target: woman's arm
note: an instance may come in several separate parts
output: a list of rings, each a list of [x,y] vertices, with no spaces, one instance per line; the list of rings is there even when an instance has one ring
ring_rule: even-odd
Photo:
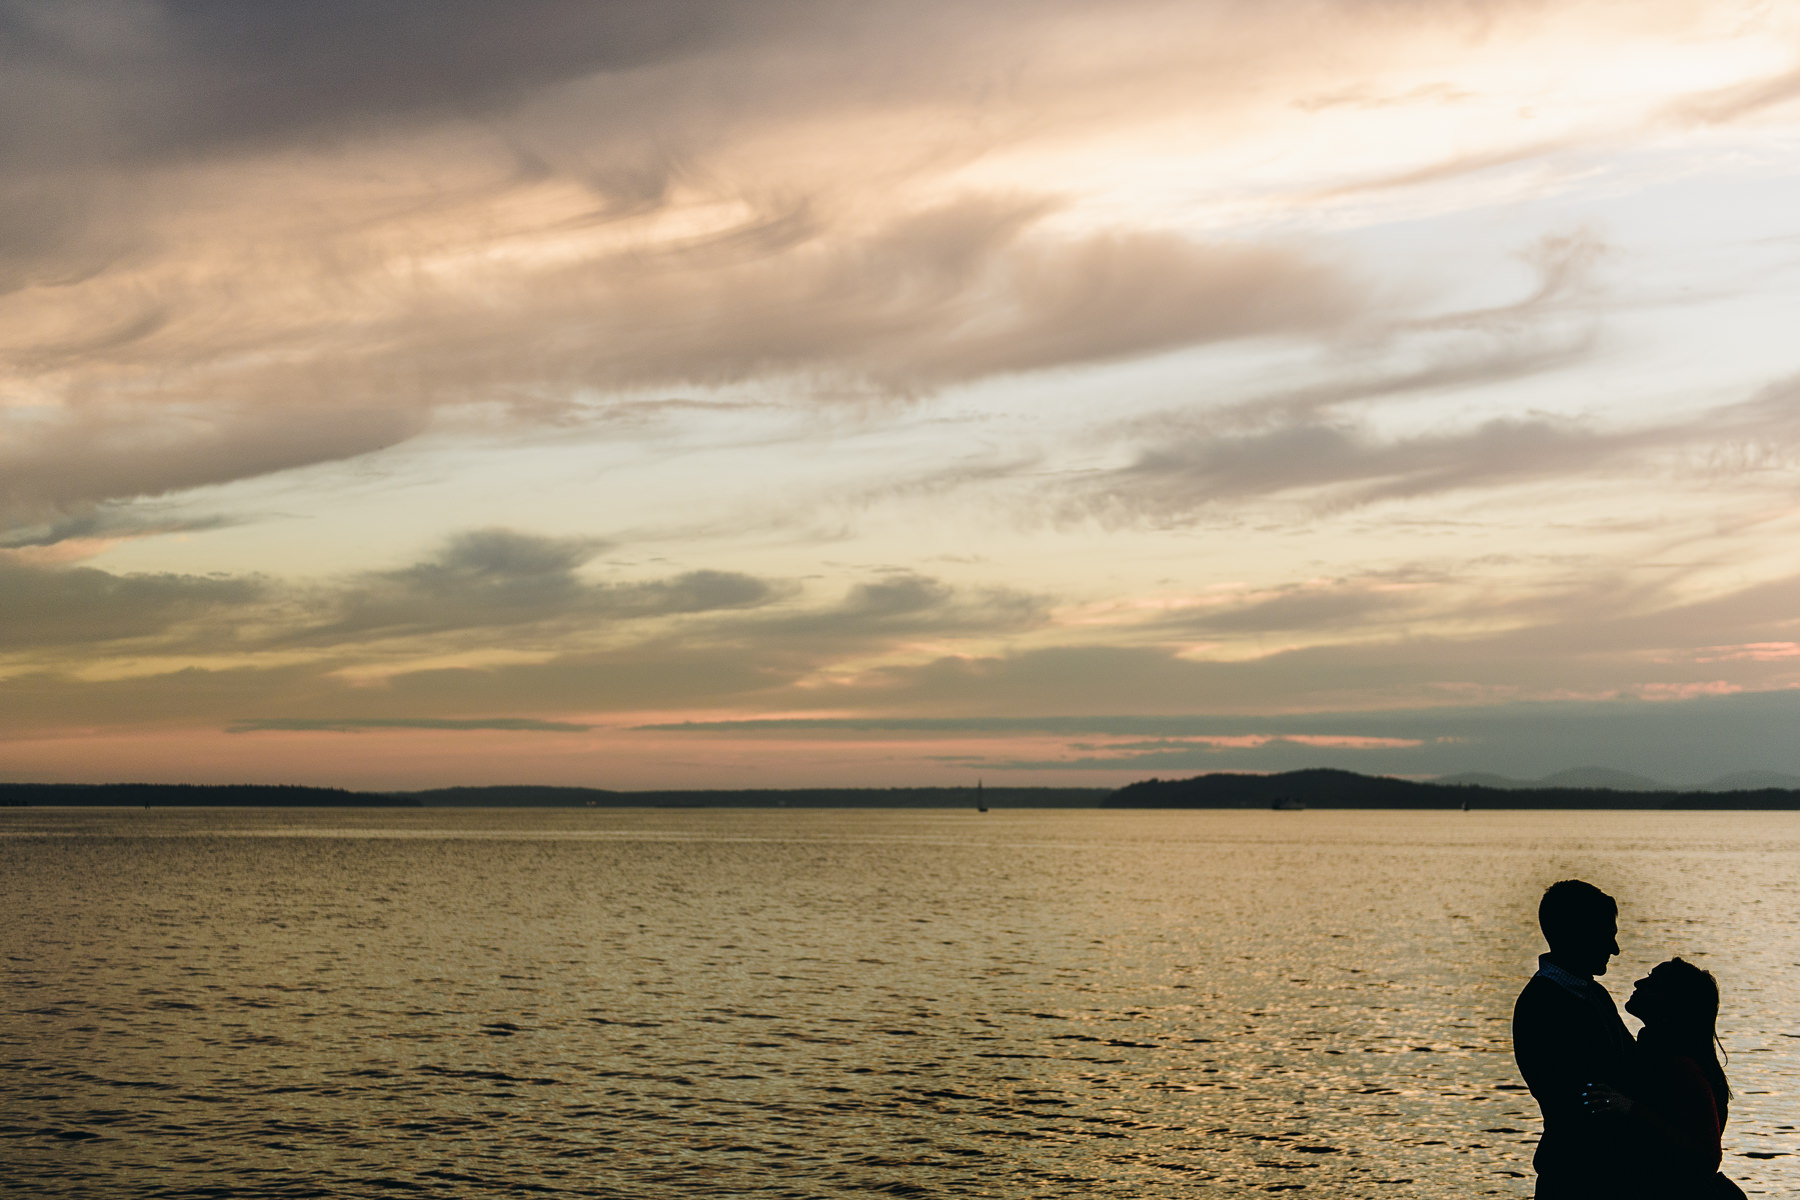
[[[1622,1115],[1637,1133],[1641,1142],[1658,1157],[1670,1158],[1677,1169],[1710,1175],[1718,1170],[1721,1159],[1721,1128],[1712,1088],[1697,1064],[1683,1056],[1671,1060],[1655,1105],[1636,1100],[1605,1085],[1593,1085],[1584,1092],[1584,1103],[1591,1113]]]
[[[1722,1132],[1717,1103],[1710,1083],[1698,1065],[1690,1058],[1677,1056],[1671,1061],[1667,1089],[1661,1094],[1667,1106],[1659,1109],[1638,1105],[1641,1118],[1656,1137],[1664,1139],[1684,1159],[1709,1174],[1718,1171],[1722,1156]]]

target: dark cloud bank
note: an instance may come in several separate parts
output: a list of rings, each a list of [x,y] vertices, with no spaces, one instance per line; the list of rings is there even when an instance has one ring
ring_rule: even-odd
[[[858,719],[677,724],[658,732],[762,738],[1048,738],[1044,757],[977,755],[968,761],[991,769],[1104,770],[1146,774],[1335,763],[1407,775],[1483,770],[1528,777],[1579,765],[1612,766],[1688,783],[1744,769],[1800,770],[1786,733],[1800,693],[1779,689],[1795,650],[1800,579],[1779,580],[1693,603],[1637,592],[1624,612],[1619,595],[1595,593],[1590,611],[1561,602],[1510,630],[1455,639],[1398,633],[1382,640],[1321,645],[1235,661],[1186,659],[1168,645],[1066,645],[844,670],[842,665],[922,642],[992,637],[1004,645],[1043,627],[1052,612],[1047,598],[952,585],[907,571],[876,574],[823,601],[782,582],[707,570],[613,583],[583,573],[601,543],[488,529],[463,533],[411,565],[299,589],[272,580],[113,575],[88,568],[0,567],[9,650],[36,663],[0,691],[0,719],[18,733],[100,724],[124,728],[225,727],[235,732],[460,729],[542,734],[589,732],[595,714],[687,709],[863,712]],[[1392,578],[1293,587],[1214,609],[1150,616],[1135,635],[1327,630],[1344,621],[1372,621],[1391,603]],[[90,680],[77,673],[96,646],[140,656],[228,657],[240,663]],[[446,653],[534,648],[542,660],[482,666],[406,665]],[[1470,688],[1490,701],[1559,691],[1591,698],[1558,702],[1466,704]],[[303,649],[305,663],[256,656]],[[1048,714],[995,720],[993,712]],[[354,676],[378,669],[377,687]],[[1728,661],[1735,684],[1716,678]]]
[[[1724,775],[1751,770],[1800,771],[1800,752],[1789,733],[1800,719],[1800,691],[1781,690],[1667,702],[1623,700],[1547,702],[1255,717],[1121,716],[1117,717],[787,720],[674,724],[655,728],[692,734],[804,739],[891,736],[897,743],[940,738],[1034,736],[1038,746],[1061,739],[1066,752],[1054,756],[1008,757],[986,753],[956,757],[971,770],[1117,772],[1129,778],[1172,777],[1216,771],[1273,771],[1336,766],[1366,773],[1418,777],[1482,771],[1526,779],[1590,765],[1633,772],[1681,786],[1698,786]],[[1268,739],[1257,745],[1229,745],[1227,739]]]

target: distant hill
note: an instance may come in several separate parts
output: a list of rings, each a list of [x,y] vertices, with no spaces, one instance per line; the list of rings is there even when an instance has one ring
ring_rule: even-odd
[[[1534,786],[1541,788],[1607,789],[1628,792],[1648,792],[1677,790],[1668,784],[1629,772],[1595,767],[1568,769],[1542,778]]]
[[[1608,787],[1502,787],[1403,780],[1328,769],[1311,769],[1271,775],[1216,773],[1183,780],[1152,779],[1122,787],[1104,803],[1108,808],[1271,808],[1277,805],[1313,808],[1453,809],[1460,807],[1510,809],[1565,809],[1800,810],[1800,790],[1774,788],[1729,792],[1677,791],[1658,786],[1654,790],[1631,791]]]
[[[980,804],[1014,808],[1097,807],[1112,791],[1107,788],[998,787],[931,787],[767,789],[690,789],[643,791],[618,791],[573,787],[495,786],[450,788],[404,793],[430,807],[785,807],[973,808]]]
[[[1520,780],[1495,774],[1476,772],[1440,777],[1432,782],[1462,786],[1479,786],[1506,789],[1565,788],[1584,789],[1609,789],[1619,791],[1643,792],[1675,790],[1671,785],[1629,772],[1596,767],[1583,767],[1566,770],[1535,780]],[[1800,786],[1800,779],[1796,779],[1793,785],[1773,785],[1778,786]]]
[[[528,786],[457,787],[402,793],[353,792],[345,789],[267,785],[49,784],[0,783],[0,806],[128,806],[367,807],[487,807],[491,808],[644,807],[950,808],[1000,807],[1023,808],[1098,807],[1111,793],[1108,788],[966,787],[786,789],[698,789],[624,792],[592,788]]]
[[[1431,781],[1438,784],[1453,786],[1483,787],[1506,790],[1534,787],[1534,783],[1496,774],[1484,772],[1467,772],[1453,775],[1439,777]]]
[[[1603,768],[1587,767],[1564,771],[1535,780],[1523,780],[1486,772],[1469,772],[1439,777],[1430,782],[1456,786],[1473,786],[1512,790],[1551,787],[1576,788],[1604,788],[1622,791],[1697,791],[1710,792],[1780,790],[1800,790],[1800,776],[1772,771],[1747,771],[1728,774],[1693,788],[1684,789],[1631,773]]]
[[[619,800],[620,793],[592,788],[519,785],[515,786],[482,786],[439,788],[399,794],[427,807],[583,807],[597,804],[611,806],[630,802]]]
[[[129,783],[119,784],[56,784],[0,783],[0,806],[93,806],[160,807],[207,806],[251,807],[420,807],[420,802],[406,797],[348,791],[344,789],[279,785],[200,785]]]
[[[969,808],[981,805],[1003,808],[1265,808],[1277,805],[1317,808],[1389,808],[1672,809],[1800,809],[1800,779],[1763,772],[1726,776],[1703,790],[1678,791],[1648,780],[1649,788],[1634,790],[1618,786],[1625,773],[1591,770],[1548,777],[1607,780],[1590,786],[1545,786],[1474,773],[1424,783],[1326,768],[1275,774],[1216,773],[1182,780],[1151,779],[1112,791],[1102,788],[966,787],[616,791],[574,787],[505,786],[441,788],[408,793],[379,793],[299,786],[125,784],[0,784],[0,806],[469,807],[504,808],[636,807]],[[1767,786],[1768,780],[1793,781],[1794,786]]]
[[[1721,776],[1705,785],[1705,790],[1718,792],[1773,789],[1800,789],[1800,776],[1770,771],[1746,771]]]

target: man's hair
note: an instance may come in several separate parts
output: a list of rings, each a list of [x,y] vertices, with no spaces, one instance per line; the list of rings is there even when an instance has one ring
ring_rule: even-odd
[[[1552,949],[1581,940],[1617,917],[1617,905],[1613,898],[1593,885],[1583,881],[1571,879],[1554,883],[1547,888],[1540,902],[1538,913],[1540,927],[1546,940]]]

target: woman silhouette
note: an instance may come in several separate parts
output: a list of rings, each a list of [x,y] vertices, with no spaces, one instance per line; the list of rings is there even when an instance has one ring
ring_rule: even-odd
[[[1636,983],[1623,1008],[1644,1023],[1637,1039],[1641,1082],[1635,1099],[1602,1084],[1587,1089],[1586,1102],[1591,1111],[1623,1114],[1632,1132],[1629,1171],[1635,1182],[1630,1193],[1641,1200],[1723,1200],[1744,1194],[1719,1171],[1722,1133],[1727,1119],[1731,1093],[1715,1049],[1719,992],[1712,974],[1677,957],[1659,965]]]

